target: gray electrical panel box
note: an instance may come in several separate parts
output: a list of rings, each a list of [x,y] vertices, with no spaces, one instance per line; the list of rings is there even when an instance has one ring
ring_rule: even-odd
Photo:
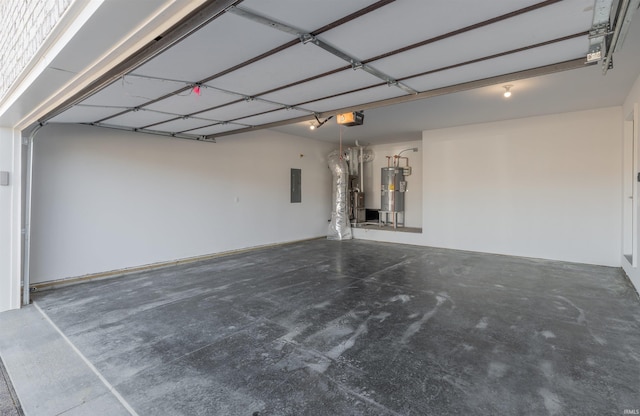
[[[291,203],[301,203],[301,169],[291,168]]]
[[[0,171],[0,186],[9,186],[9,172],[7,171]]]

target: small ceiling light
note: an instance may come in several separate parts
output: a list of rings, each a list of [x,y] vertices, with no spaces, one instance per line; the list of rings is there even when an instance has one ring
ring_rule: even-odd
[[[314,130],[316,129],[316,125],[314,124],[310,124],[309,128],[310,130]]]
[[[510,90],[512,86],[513,85],[506,85],[502,87],[505,89],[505,93],[504,91],[503,95],[505,98],[509,98],[511,95],[512,94]]]

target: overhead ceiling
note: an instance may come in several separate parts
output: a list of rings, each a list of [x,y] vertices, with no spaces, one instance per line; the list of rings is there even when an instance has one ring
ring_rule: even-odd
[[[614,69],[604,78],[598,64],[585,68],[585,58],[589,48],[589,32],[594,22],[594,0],[498,1],[452,0],[445,2],[427,2],[423,0],[353,0],[347,1],[239,0],[201,28],[163,52],[118,77],[116,81],[45,121],[60,123],[78,123],[201,140],[267,127],[298,135],[333,140],[339,136],[338,128],[330,117],[341,111],[365,108],[365,125],[345,129],[346,137],[394,140],[413,138],[423,129],[619,104],[640,71],[640,31],[635,23],[626,42],[633,45],[620,53],[620,72],[617,53]],[[511,84],[514,95],[507,103],[501,96],[503,84]],[[307,127],[327,121],[312,133]]]

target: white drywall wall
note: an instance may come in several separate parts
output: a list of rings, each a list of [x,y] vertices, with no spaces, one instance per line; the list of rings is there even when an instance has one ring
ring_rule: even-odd
[[[620,266],[621,243],[622,153],[622,113],[620,107],[601,109],[428,131],[423,132],[423,169],[424,175],[423,200],[423,243],[432,246],[614,266]]]
[[[625,122],[629,139],[625,148],[625,158],[630,166],[628,166],[632,172],[624,171],[625,175],[631,173],[632,177],[630,181],[625,177],[628,186],[627,195],[623,195],[623,203],[627,203],[627,220],[624,226],[633,228],[630,230],[623,230],[623,232],[628,232],[627,238],[632,238],[635,233],[635,241],[638,241],[638,234],[640,234],[640,224],[634,224],[630,218],[633,208],[633,200],[629,207],[628,195],[640,196],[640,183],[634,178],[638,173],[636,169],[639,163],[640,153],[640,149],[635,148],[636,166],[633,168],[634,150],[633,142],[638,143],[639,137],[637,137],[640,130],[640,120],[634,118],[639,117],[638,112],[638,107],[640,104],[640,76],[638,76],[623,104],[623,108],[622,113],[627,121]],[[622,266],[637,290],[640,292],[640,271],[638,267],[634,267],[627,257],[621,256]],[[637,256],[640,254],[640,250],[637,246],[633,248],[633,255]],[[637,209],[640,205],[636,199],[635,204]],[[636,213],[636,218],[640,218],[640,213]]]
[[[327,155],[334,146],[323,142],[267,131],[225,138],[214,144],[151,136],[85,126],[46,125],[39,134],[35,148],[34,165],[32,283],[78,276],[268,244],[292,241],[326,235],[331,201],[331,176],[327,166]],[[290,168],[302,168],[302,203],[290,204]]]
[[[407,151],[402,154],[402,157],[409,157],[409,164],[412,169],[412,174],[406,177],[407,185],[407,191],[405,194],[405,226],[410,227],[422,227],[422,156],[421,152],[422,144],[421,140],[381,145],[374,145],[369,147],[374,153],[376,158],[371,162],[365,163],[364,167],[365,175],[365,207],[369,209],[380,209],[381,205],[381,167],[387,167],[387,161],[386,156],[393,156],[405,149],[414,148],[419,148],[418,152]],[[404,166],[406,161],[402,160],[400,165]]]
[[[623,114],[625,115],[630,113],[633,109],[634,105],[640,102],[640,74],[631,88],[624,102],[623,107]]]

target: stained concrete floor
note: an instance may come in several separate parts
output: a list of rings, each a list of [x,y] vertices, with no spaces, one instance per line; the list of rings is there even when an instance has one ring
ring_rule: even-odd
[[[259,250],[124,277],[82,284],[38,293],[34,306],[0,315],[0,350],[27,415],[335,415],[621,415],[640,408],[640,301],[621,269],[373,242],[316,240]]]
[[[20,403],[18,399],[9,377],[5,369],[3,362],[0,359],[0,415],[5,416],[21,416],[23,415]]]

